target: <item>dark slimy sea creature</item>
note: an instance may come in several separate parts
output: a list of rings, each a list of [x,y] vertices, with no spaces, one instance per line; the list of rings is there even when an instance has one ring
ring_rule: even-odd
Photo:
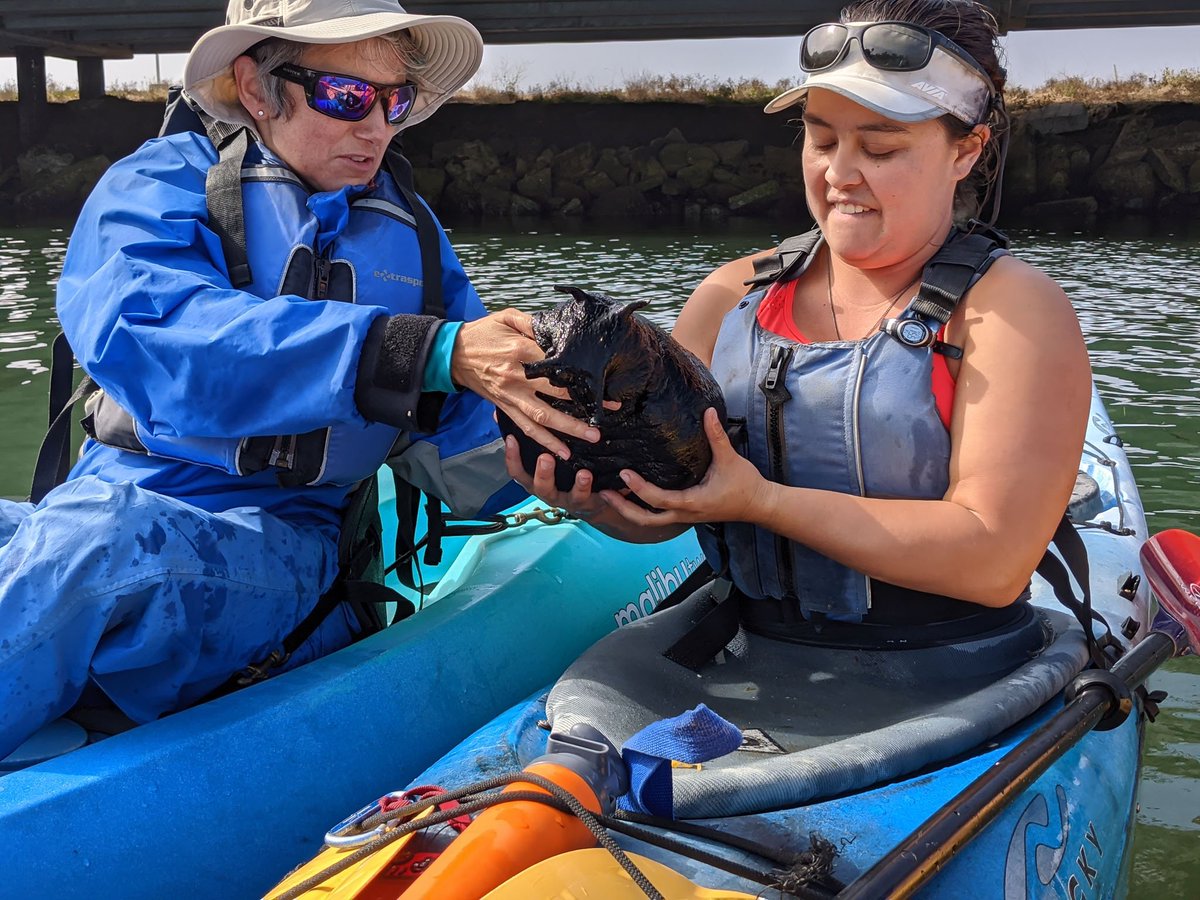
[[[594,475],[593,490],[622,489],[619,470],[632,469],[657,486],[680,490],[698,483],[711,463],[711,450],[703,429],[703,412],[715,406],[724,424],[725,407],[720,388],[705,365],[661,329],[634,312],[648,304],[645,300],[622,302],[572,286],[556,285],[554,289],[572,298],[532,316],[535,339],[547,358],[524,366],[529,379],[546,377],[552,384],[568,389],[570,400],[548,398],[552,406],[600,428],[601,442],[594,444],[565,435],[559,435],[572,452],[570,460],[557,460],[555,479],[559,491],[570,491],[578,469],[589,469]],[[548,451],[518,429],[502,411],[497,414],[502,433],[516,435],[524,468],[532,473],[537,456]],[[613,410],[603,407],[603,400],[620,400],[621,408]]]

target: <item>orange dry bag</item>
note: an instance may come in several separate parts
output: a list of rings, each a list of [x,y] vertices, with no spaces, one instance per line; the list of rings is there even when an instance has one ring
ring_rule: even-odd
[[[573,850],[596,846],[596,838],[577,817],[534,800],[501,801],[482,812],[404,892],[404,900],[477,900],[513,876],[544,859]],[[578,723],[569,734],[549,737],[546,754],[530,763],[523,771],[547,779],[570,793],[591,812],[611,812],[616,798],[627,790],[627,772],[615,749],[594,727]],[[525,792],[549,793],[544,787],[517,780],[500,793]]]

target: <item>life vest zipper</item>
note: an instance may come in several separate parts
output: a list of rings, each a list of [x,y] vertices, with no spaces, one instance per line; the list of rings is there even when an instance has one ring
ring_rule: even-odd
[[[297,435],[280,435],[275,437],[273,447],[267,462],[269,466],[291,471],[294,464]]]
[[[313,299],[320,300],[327,298],[330,283],[331,265],[330,261],[322,255],[317,255],[314,260],[314,294]]]
[[[860,424],[860,416],[861,396],[867,359],[867,354],[861,348],[856,351],[859,356],[857,372],[855,377],[852,419],[852,442],[854,453],[858,492],[860,496],[865,497],[865,479],[863,469]],[[872,608],[872,582],[869,576],[863,575],[865,590],[866,605],[868,610]]]
[[[767,373],[760,386],[766,400],[766,438],[768,465],[772,479],[778,483],[785,483],[786,442],[781,422],[783,404],[792,398],[786,386],[786,373],[794,351],[791,346],[775,345],[772,349],[771,359]],[[776,534],[776,551],[781,589],[785,596],[795,596],[794,572],[788,539]]]

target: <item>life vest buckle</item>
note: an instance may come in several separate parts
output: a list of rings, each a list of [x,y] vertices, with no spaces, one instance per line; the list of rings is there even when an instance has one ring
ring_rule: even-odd
[[[962,357],[962,351],[959,347],[945,343],[937,338],[937,333],[934,328],[919,319],[907,318],[909,319],[889,318],[880,323],[879,330],[891,336],[906,346],[914,348],[930,347],[933,351],[957,360]]]
[[[270,655],[261,662],[245,666],[238,674],[236,684],[240,687],[245,687],[265,680],[270,677],[272,671],[287,662],[291,654],[280,648],[272,651]]]

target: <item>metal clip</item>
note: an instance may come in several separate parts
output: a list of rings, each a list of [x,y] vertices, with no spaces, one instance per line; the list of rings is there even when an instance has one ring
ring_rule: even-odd
[[[245,687],[266,680],[270,675],[272,670],[290,660],[290,653],[285,653],[282,648],[274,650],[265,660],[258,663],[245,666],[238,674],[237,683],[239,687]]]
[[[528,512],[519,512],[508,514],[503,517],[507,527],[517,527],[535,520],[548,525],[555,525],[567,520],[575,518],[564,510],[557,508],[538,508]]]
[[[334,848],[343,848],[360,846],[383,834],[396,820],[391,820],[369,831],[347,834],[347,832],[357,828],[361,823],[382,810],[384,802],[391,799],[407,799],[405,790],[387,793],[381,800],[375,801],[352,814],[327,832],[324,838],[325,845]]]

